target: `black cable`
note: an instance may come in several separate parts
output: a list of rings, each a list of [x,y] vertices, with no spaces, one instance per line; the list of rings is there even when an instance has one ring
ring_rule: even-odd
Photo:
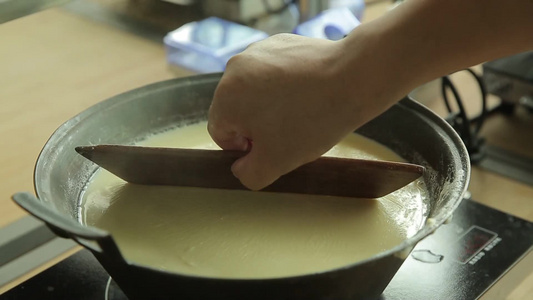
[[[442,78],[441,91],[445,102],[448,109],[450,113],[452,113],[447,94],[447,89],[450,89],[456,101],[459,110],[458,114],[459,120],[454,115],[452,121],[454,126],[466,144],[467,148],[472,145],[472,139],[470,126],[470,122],[466,114],[466,111],[464,107],[463,102],[456,88],[447,75]]]
[[[479,115],[472,119],[470,119],[470,123],[475,123],[477,127],[473,130],[475,134],[479,134],[480,131],[486,118],[489,113],[487,106],[487,94],[485,86],[482,77],[477,74],[471,69],[465,69],[476,81],[478,85],[480,91],[481,97],[481,111]],[[442,93],[446,107],[449,113],[452,113],[452,109],[449,103],[449,101],[444,89],[443,88]],[[453,86],[453,84],[447,75],[447,81],[446,86],[450,85]],[[457,99],[462,103],[460,98]],[[466,118],[466,114],[462,116]]]
[[[485,86],[481,76],[477,75],[474,71],[470,69],[466,69],[467,73],[468,72],[474,77],[478,84],[479,89],[480,89],[482,105],[482,109],[479,116],[476,119],[476,127],[474,131],[476,135],[479,134],[479,133],[488,113],[487,108],[487,94]]]
[[[441,93],[443,97],[444,102],[448,112],[448,114],[452,114],[452,112],[453,112],[450,104],[446,93],[446,86],[448,86],[451,81],[450,81],[448,76],[445,76],[441,78]],[[445,78],[447,79],[445,83]]]
[[[455,86],[448,75],[441,78],[441,91],[444,102],[449,113],[447,120],[458,133],[463,140],[471,157],[472,162],[478,162],[483,156],[482,146],[484,142],[484,140],[478,136],[488,113],[486,97],[486,90],[482,78],[470,69],[465,70],[474,77],[480,90],[481,96],[481,103],[482,107],[480,115],[472,120],[467,117],[465,108],[462,100]],[[447,93],[448,89],[453,93],[459,112],[453,112]],[[476,125],[474,129],[470,128],[473,123]]]

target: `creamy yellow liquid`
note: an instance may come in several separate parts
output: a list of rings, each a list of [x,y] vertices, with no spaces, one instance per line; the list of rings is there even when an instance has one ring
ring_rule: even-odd
[[[385,197],[378,199],[361,199],[304,195],[159,186],[147,186],[128,184],[105,170],[99,170],[89,183],[81,201],[81,218],[83,223],[105,229],[112,234],[126,259],[139,264],[186,274],[211,277],[234,278],[270,278],[297,275],[323,271],[354,263],[395,246],[418,231],[424,222],[426,192],[419,182],[415,182]],[[191,148],[218,148],[209,137],[205,122],[155,135],[145,140],[141,145]],[[326,155],[401,161],[400,157],[386,148],[361,136],[354,134],[348,137]]]

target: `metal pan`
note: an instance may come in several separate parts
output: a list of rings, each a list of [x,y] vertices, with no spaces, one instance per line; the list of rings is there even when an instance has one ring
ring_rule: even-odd
[[[267,279],[226,279],[197,277],[163,271],[140,265],[125,259],[110,234],[99,229],[82,225],[79,221],[79,196],[90,177],[96,171],[96,166],[76,153],[74,148],[79,145],[102,144],[130,144],[138,138],[173,125],[189,124],[205,119],[215,88],[222,74],[208,74],[157,83],[119,95],[95,105],[64,123],[51,137],[45,145],[36,163],[34,177],[35,190],[38,198],[26,193],[19,193],[13,197],[16,202],[36,217],[46,222],[57,235],[74,240],[91,251],[130,299],[279,299],[372,299],[380,295],[417,242],[432,232],[449,218],[459,204],[466,189],[470,174],[470,165],[466,149],[458,136],[446,122],[418,103],[407,98],[402,100],[387,111],[357,131],[391,148],[410,162],[426,167],[424,180],[430,192],[429,215],[431,219],[417,234],[393,248],[360,262],[332,270],[295,277]]]

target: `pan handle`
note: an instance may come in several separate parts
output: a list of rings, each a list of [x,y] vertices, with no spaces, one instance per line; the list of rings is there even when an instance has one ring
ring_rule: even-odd
[[[112,237],[108,232],[97,228],[84,226],[79,223],[56,212],[44,204],[36,197],[32,193],[21,192],[13,195],[12,198],[19,206],[35,217],[45,222],[48,227],[57,235],[63,238],[70,238],[82,246],[92,251],[93,253],[105,256],[109,258],[125,261]]]

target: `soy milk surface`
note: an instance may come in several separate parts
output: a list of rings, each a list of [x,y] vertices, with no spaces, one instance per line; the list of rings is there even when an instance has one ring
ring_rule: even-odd
[[[125,258],[136,263],[170,271],[199,276],[230,278],[268,278],[298,275],[323,271],[354,263],[395,246],[418,231],[425,220],[425,204],[426,192],[420,182],[415,182],[387,196],[377,199],[363,199],[257,192],[161,186],[147,186],[128,184],[105,170],[98,170],[89,183],[81,198],[80,218],[83,223],[105,229],[112,234]],[[150,136],[139,145],[190,148],[218,148],[209,137],[205,122]],[[400,157],[388,149],[359,135],[352,134],[325,155],[372,159],[403,161]]]

